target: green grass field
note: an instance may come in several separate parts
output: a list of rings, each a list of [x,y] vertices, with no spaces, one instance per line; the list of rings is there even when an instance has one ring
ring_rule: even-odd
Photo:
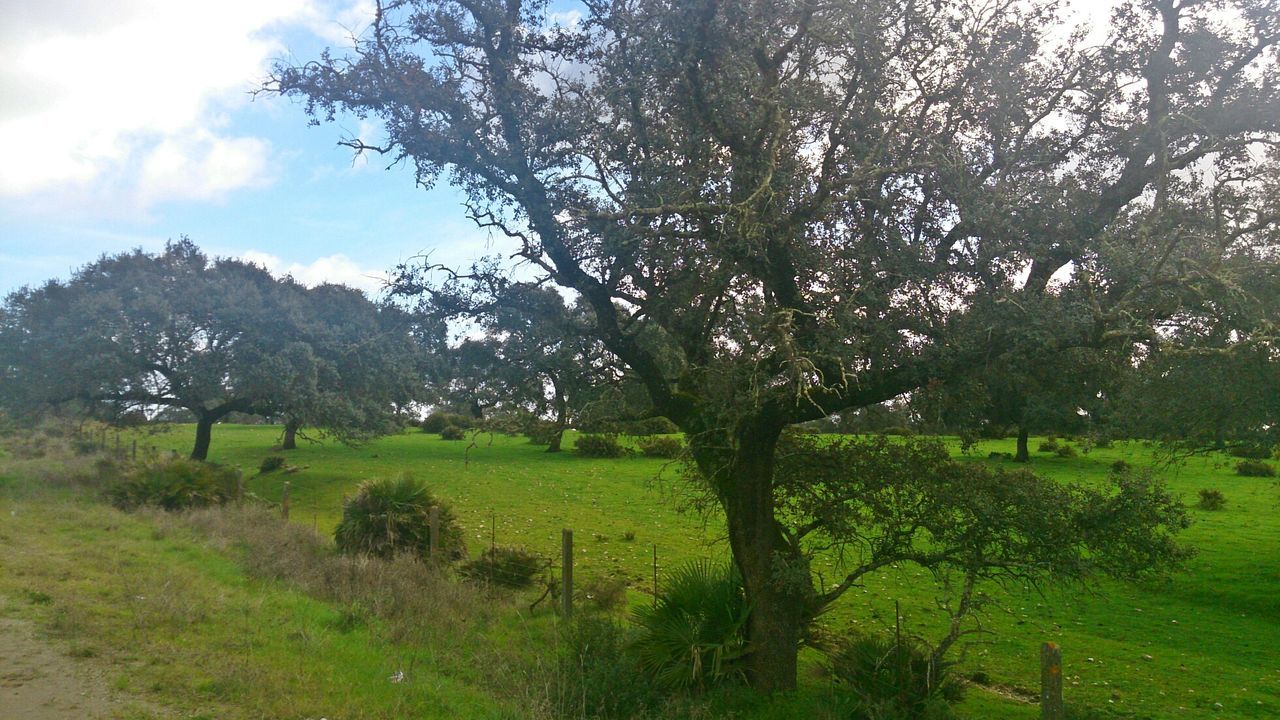
[[[1274,480],[1237,477],[1227,457],[1196,457],[1160,469],[1172,488],[1193,505],[1198,489],[1222,489],[1228,504],[1222,512],[1192,511],[1195,523],[1184,539],[1200,550],[1187,570],[1166,583],[1140,586],[1104,582],[1095,592],[998,593],[1004,610],[987,612],[982,622],[991,632],[963,650],[962,672],[987,674],[993,689],[972,688],[961,712],[969,718],[1029,718],[1038,716],[1035,706],[1018,699],[1036,694],[1039,644],[1050,639],[1063,647],[1068,703],[1107,716],[1144,718],[1217,717],[1268,718],[1280,715],[1280,490]],[[357,448],[309,443],[285,454],[298,472],[252,476],[279,436],[278,427],[218,426],[210,459],[243,467],[252,493],[278,501],[284,480],[291,482],[292,520],[327,534],[339,518],[342,499],[363,478],[411,472],[452,504],[474,553],[491,543],[524,545],[550,555],[558,552],[561,528],[575,530],[578,578],[617,573],[631,582],[634,602],[643,602],[651,585],[654,546],[662,568],[692,557],[725,555],[719,518],[679,512],[682,487],[678,468],[651,459],[585,460],[568,453],[551,455],[519,438],[479,435],[473,445],[410,432]],[[0,510],[5,516],[25,502],[24,521],[6,520],[0,543],[57,558],[62,568],[50,576],[0,574],[0,593],[10,598],[6,607],[54,624],[56,607],[21,602],[22,592],[45,592],[54,597],[100,592],[111,558],[134,556],[141,573],[174,567],[192,591],[226,600],[196,625],[208,632],[183,633],[173,647],[145,648],[131,661],[180,667],[216,662],[228,641],[212,628],[249,616],[245,603],[278,620],[279,638],[262,619],[264,635],[247,661],[279,669],[264,682],[306,688],[305,680],[337,671],[316,656],[352,654],[339,664],[378,679],[388,674],[386,656],[417,651],[391,647],[385,637],[369,628],[309,652],[289,640],[289,623],[322,622],[333,610],[288,588],[246,579],[227,556],[182,533],[155,538],[147,521],[61,498],[42,502],[0,497]],[[928,576],[906,566],[878,574],[850,592],[823,621],[831,629],[892,627],[897,600],[907,629],[936,638],[942,617],[934,603],[936,591]],[[456,717],[521,714],[490,685],[467,678],[469,665],[461,663],[429,680],[445,700],[439,708],[469,708]],[[1032,467],[1057,479],[1101,483],[1117,458],[1139,466],[1153,463],[1152,451],[1137,444],[1117,446],[1071,460],[1039,453]],[[125,613],[105,598],[80,611],[101,619],[75,642],[94,644],[118,641],[111,614]],[[262,709],[267,697],[220,678],[207,700]],[[734,717],[791,717],[805,703],[801,697],[740,707]],[[330,717],[380,717],[406,693],[373,693],[361,712],[328,710]],[[191,431],[177,427],[170,433],[138,437],[139,443],[186,453]],[[528,637],[538,637],[546,616],[528,614],[496,624],[493,634],[520,635],[520,623],[529,624]],[[200,706],[201,691],[185,679],[165,676],[151,681],[158,687],[177,686],[181,705]],[[976,447],[973,457],[1012,449],[1012,441],[989,441]],[[802,685],[820,687],[817,658],[810,655]],[[834,558],[820,558],[814,567],[831,579],[840,569]],[[67,547],[89,547],[100,561]],[[128,548],[113,554],[108,541]],[[35,587],[47,581],[56,592]],[[72,579],[86,573],[83,587]]]

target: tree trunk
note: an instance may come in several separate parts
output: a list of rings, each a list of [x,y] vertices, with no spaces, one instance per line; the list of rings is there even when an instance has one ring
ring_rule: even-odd
[[[283,441],[281,446],[283,450],[295,450],[297,446],[296,441],[297,432],[300,427],[300,423],[295,420],[287,420],[285,425]]]
[[[217,419],[216,415],[206,412],[202,412],[197,415],[196,436],[195,443],[190,457],[194,460],[203,461],[207,459],[208,452],[211,440],[211,432],[212,426]]]
[[[740,437],[730,482],[722,488],[720,495],[728,523],[729,538],[735,561],[742,575],[751,612],[748,620],[747,637],[751,652],[747,660],[747,673],[752,687],[767,692],[795,689],[799,640],[813,590],[806,559],[784,539],[774,513],[773,490],[774,452],[779,430],[765,429]]]
[[[551,453],[560,452],[562,439],[567,423],[567,404],[562,394],[557,389],[555,400],[556,413],[555,426],[555,430],[547,449],[546,452]]]
[[[1030,457],[1028,444],[1029,436],[1028,430],[1026,426],[1020,424],[1018,428],[1017,447],[1016,454],[1014,459],[1018,462],[1029,462]]]

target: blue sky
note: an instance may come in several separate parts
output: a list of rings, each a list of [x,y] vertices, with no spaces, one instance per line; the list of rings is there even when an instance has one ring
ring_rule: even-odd
[[[485,252],[488,238],[463,217],[459,197],[446,183],[428,192],[414,186],[411,168],[386,169],[377,157],[362,162],[336,143],[346,133],[369,137],[378,129],[352,120],[310,128],[300,105],[277,97],[250,98],[249,92],[278,58],[312,59],[325,46],[341,47],[348,30],[365,26],[372,4],[363,0],[229,0],[214,4],[167,0],[43,0],[4,3],[0,11],[0,131],[9,147],[0,170],[0,293],[63,276],[103,255],[141,247],[152,251],[184,233],[211,254],[247,258],[310,283],[329,280],[376,290],[381,276],[398,262],[426,252],[439,261],[459,264]]]
[[[310,128],[300,105],[277,97],[249,97],[276,59],[308,60],[326,46],[342,48],[371,18],[372,0],[10,0],[0,3],[0,137],[5,141],[4,162],[0,164],[0,297],[24,285],[61,277],[101,256],[138,247],[158,251],[166,240],[186,235],[212,254],[247,258],[308,283],[332,280],[375,291],[388,270],[400,262],[428,252],[434,261],[457,265],[491,251],[490,238],[465,219],[458,195],[445,183],[428,192],[414,186],[411,168],[388,169],[375,158],[353,162],[351,151],[336,144],[345,133],[376,141],[377,128],[353,120]],[[1076,0],[1084,18],[1103,18],[1112,0]]]

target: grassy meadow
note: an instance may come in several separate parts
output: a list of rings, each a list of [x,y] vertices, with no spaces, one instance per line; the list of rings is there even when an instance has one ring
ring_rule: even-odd
[[[527,717],[535,713],[495,667],[513,656],[527,659],[552,640],[556,619],[546,603],[530,610],[536,592],[499,601],[475,600],[486,608],[479,624],[454,620],[425,638],[392,621],[346,622],[352,599],[338,595],[319,597],[304,583],[273,579],[273,572],[254,571],[239,542],[212,542],[208,532],[153,514],[126,515],[60,490],[37,492],[12,477],[0,490],[0,606],[2,612],[34,619],[77,654],[104,656],[121,668],[120,687],[150,701],[210,717]],[[977,678],[959,711],[966,718],[1034,718],[1039,644],[1050,639],[1063,647],[1067,704],[1103,717],[1163,718],[1208,717],[1268,718],[1280,715],[1280,489],[1275,480],[1237,477],[1231,457],[1205,456],[1159,466],[1161,474],[1192,508],[1194,524],[1183,538],[1199,550],[1187,569],[1167,582],[1140,585],[1105,583],[1091,590],[1036,592],[991,588],[1003,607],[982,616],[987,633],[961,649],[960,673]],[[642,457],[588,461],[568,452],[552,455],[522,439],[483,434],[466,443],[410,431],[356,448],[307,442],[284,454],[297,471],[254,474],[279,438],[279,427],[222,425],[215,428],[210,460],[242,467],[248,491],[273,502],[290,481],[293,528],[328,535],[340,517],[342,498],[364,478],[412,472],[454,507],[473,555],[494,541],[557,555],[562,527],[575,530],[577,581],[607,574],[627,578],[633,603],[648,602],[655,545],[660,569],[697,556],[726,556],[720,519],[681,511],[684,495],[678,466]],[[927,575],[906,566],[873,575],[820,621],[831,631],[892,628],[897,600],[906,630],[936,638],[944,616],[935,605],[936,589]],[[710,698],[700,712],[742,718],[815,717],[825,683],[817,653],[808,653],[799,694],[785,698]],[[1121,443],[1073,459],[1038,452],[1033,469],[1064,481],[1105,482],[1112,462],[1123,459],[1137,467],[1157,462],[1150,447]],[[177,427],[166,433],[136,436],[140,446],[188,452],[191,428]],[[1228,499],[1224,510],[1209,512],[1193,507],[1201,488],[1218,488]],[[1014,449],[1012,441],[983,441],[971,452],[974,459]],[[819,558],[814,568],[830,581],[841,571],[837,558]],[[411,667],[407,682],[393,683],[386,678]]]

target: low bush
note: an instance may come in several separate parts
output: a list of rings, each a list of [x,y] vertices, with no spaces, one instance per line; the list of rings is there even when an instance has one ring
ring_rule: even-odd
[[[882,428],[878,433],[882,435],[892,436],[913,437],[917,435],[917,432],[912,428],[904,426],[890,426]]]
[[[223,504],[236,498],[239,487],[240,473],[236,469],[211,463],[185,459],[168,459],[138,466],[124,473],[107,491],[108,500],[119,509],[130,510],[145,506],[153,506],[169,511]]]
[[[259,474],[267,474],[281,469],[285,466],[286,459],[281,456],[269,456],[262,459],[259,466]]]
[[[554,439],[559,430],[558,426],[553,422],[538,420],[528,424],[525,428],[524,433],[528,437],[531,444],[538,445],[549,445]]]
[[[463,551],[462,534],[448,505],[435,499],[424,484],[405,473],[395,478],[368,480],[360,484],[355,493],[343,502],[343,517],[333,533],[339,552],[354,554],[365,554],[387,559],[401,553],[407,553],[426,558],[430,551],[430,509],[439,506],[439,549],[445,559],[456,559]]]
[[[577,437],[575,444],[575,451],[583,457],[592,458],[618,458],[627,454],[627,449],[620,444],[616,435],[610,434],[585,434]]]
[[[472,581],[485,582],[498,586],[510,588],[524,588],[532,585],[535,577],[550,565],[548,561],[536,552],[520,547],[498,546],[486,550],[475,560],[463,564],[459,569],[459,575]]]
[[[828,655],[830,673],[838,691],[852,697],[856,716],[878,720],[939,719],[954,717],[950,706],[961,699],[964,687],[949,676],[947,664],[933,661],[928,652],[916,643],[904,640],[897,642],[891,637],[858,634],[837,645]]]
[[[1236,464],[1236,471],[1238,475],[1250,477],[1274,477],[1276,474],[1274,466],[1264,462],[1256,460],[1246,460]]]
[[[424,433],[434,434],[441,433],[448,425],[464,429],[469,429],[475,424],[474,419],[465,415],[453,413],[433,412],[420,422],[419,426]]]
[[[653,417],[619,423],[619,430],[624,434],[642,436],[673,434],[680,432],[679,428],[669,419],[663,416]]]
[[[631,649],[634,639],[634,631],[606,617],[587,614],[577,616],[572,622],[565,624],[558,648],[556,674],[551,686],[552,716],[559,718],[598,718],[608,720],[644,717],[662,701],[661,696],[651,684],[645,682]]]
[[[1238,458],[1260,460],[1269,459],[1272,454],[1271,448],[1260,445],[1240,445],[1228,448],[1228,454],[1234,457]]]
[[[648,457],[673,459],[681,457],[685,451],[685,443],[678,437],[658,436],[644,438],[637,443],[641,453]]]
[[[1057,452],[1059,448],[1058,442],[1054,439],[1050,438],[1042,441],[1038,447],[1038,452]]]
[[[625,578],[615,575],[597,575],[589,578],[583,583],[577,593],[584,606],[606,612],[613,612],[622,608],[627,604],[627,584]]]
[[[1130,472],[1132,468],[1131,464],[1122,459],[1118,459],[1111,464],[1111,472],[1118,474],[1122,474]]]
[[[1226,502],[1225,496],[1220,490],[1205,488],[1198,491],[1199,499],[1199,507],[1204,510],[1214,511],[1224,509]]]
[[[1078,452],[1074,446],[1067,444],[1060,445],[1055,452],[1059,457],[1066,458],[1074,458],[1078,456]]]
[[[459,441],[465,438],[466,431],[461,427],[453,425],[447,425],[439,433],[441,439],[448,441]]]
[[[634,645],[640,667],[660,686],[671,689],[700,688],[741,677],[741,661],[747,650],[744,633],[749,611],[741,578],[733,564],[718,564],[702,560],[680,566],[668,575],[655,604],[638,607],[633,613],[633,620],[640,630]]]

